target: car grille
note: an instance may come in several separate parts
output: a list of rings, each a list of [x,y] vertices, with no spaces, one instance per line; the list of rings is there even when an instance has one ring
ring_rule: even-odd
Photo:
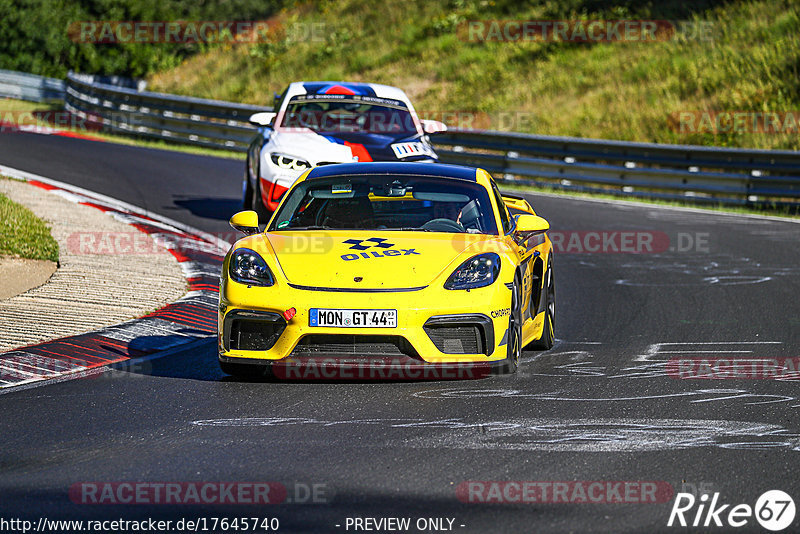
[[[406,339],[400,336],[355,335],[343,334],[312,334],[302,338],[291,354],[294,357],[373,357],[381,357],[391,356],[419,358],[417,353]]]
[[[447,354],[479,354],[484,352],[481,332],[478,326],[474,325],[426,325],[424,328],[429,337],[440,352]]]

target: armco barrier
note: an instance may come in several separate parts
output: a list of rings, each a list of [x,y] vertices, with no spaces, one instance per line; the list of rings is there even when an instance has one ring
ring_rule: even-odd
[[[64,81],[56,79],[24,73],[0,69],[0,97],[13,98],[21,100],[37,102],[42,102],[54,100],[63,100],[64,96]]]
[[[652,196],[700,201],[752,204],[768,202],[795,204],[800,196],[800,153],[793,151],[735,149],[728,148],[627,142],[488,131],[455,131],[437,135],[434,139],[441,162],[480,166],[495,174],[502,174],[511,183],[546,185],[591,191],[620,191],[633,196]]]
[[[525,185],[541,185],[574,190],[621,193],[632,196],[658,197],[704,202],[759,205],[764,203],[800,206],[800,153],[793,151],[737,149],[682,145],[670,145],[535,135],[507,132],[466,130],[453,130],[433,137],[441,162],[480,166],[493,173],[506,183]],[[98,83],[70,73],[64,83],[63,94],[66,109],[101,126],[109,131],[227,150],[244,152],[256,130],[247,121],[250,114],[271,108],[136,90]],[[0,70],[0,90],[33,79],[30,75]]]
[[[85,82],[79,76],[69,73],[66,80],[65,97],[65,109],[87,119],[102,123],[104,129],[109,131],[227,150],[245,151],[256,130],[247,122],[250,115],[268,108],[203,99],[128,89],[105,84]]]

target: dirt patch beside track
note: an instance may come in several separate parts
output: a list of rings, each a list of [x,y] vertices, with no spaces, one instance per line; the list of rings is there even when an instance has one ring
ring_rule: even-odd
[[[56,262],[44,260],[37,260],[9,257],[0,257],[0,300],[7,299],[42,285],[48,281],[57,268]]]

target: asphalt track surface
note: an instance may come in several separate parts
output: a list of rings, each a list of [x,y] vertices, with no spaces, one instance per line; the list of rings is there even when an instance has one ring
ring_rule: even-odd
[[[765,490],[779,489],[800,500],[800,395],[796,382],[765,379],[690,380],[667,376],[666,361],[674,357],[783,358],[800,356],[800,224],[534,195],[530,201],[555,231],[650,232],[659,239],[668,236],[670,248],[657,253],[561,253],[555,258],[557,299],[556,346],[548,352],[525,352],[519,374],[468,381],[374,382],[249,382],[226,378],[218,369],[213,341],[160,359],[122,365],[91,377],[0,394],[0,517],[29,519],[277,517],[284,532],[346,532],[347,518],[410,517],[452,518],[455,532],[724,532],[731,527],[666,527],[674,497],[663,503],[468,503],[458,499],[457,489],[464,481],[661,481],[677,492],[694,488],[720,493],[720,503],[753,505]],[[227,219],[238,207],[243,162],[35,134],[12,134],[0,139],[0,163],[106,194],[210,232],[228,232]],[[72,484],[90,482],[276,481],[285,484],[293,501],[303,500],[304,488],[317,483],[319,504],[292,502],[266,506],[86,505],[73,502],[67,494]],[[753,518],[739,532],[764,531]],[[798,517],[785,532],[800,530]],[[692,522],[697,506],[685,515]]]

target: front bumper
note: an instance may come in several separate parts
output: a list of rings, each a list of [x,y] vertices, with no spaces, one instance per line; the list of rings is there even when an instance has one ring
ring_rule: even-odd
[[[499,281],[490,286],[469,291],[448,291],[441,288],[428,287],[411,291],[373,292],[332,291],[299,289],[283,284],[267,288],[243,286],[234,282],[223,283],[220,291],[219,330],[219,354],[222,361],[242,363],[268,363],[290,358],[358,357],[376,361],[387,358],[437,364],[479,362],[497,362],[506,359],[505,337],[509,315],[502,313],[510,305],[511,291]],[[346,328],[309,326],[310,308],[357,309],[397,309],[397,328]],[[291,308],[296,309],[296,315],[286,322],[282,313]]]
[[[275,211],[279,205],[282,197],[288,190],[300,174],[293,177],[281,176],[275,176],[268,178],[262,177],[260,185],[261,198],[263,205],[271,211]]]

